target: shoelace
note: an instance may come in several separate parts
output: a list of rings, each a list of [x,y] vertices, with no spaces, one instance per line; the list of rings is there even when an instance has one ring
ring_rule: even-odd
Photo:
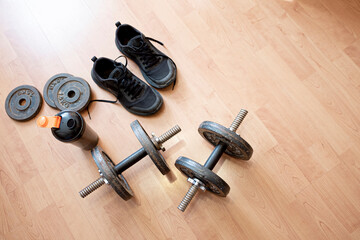
[[[89,107],[92,102],[117,103],[121,93],[120,89],[124,89],[124,91],[128,93],[131,97],[131,99],[135,99],[142,91],[144,87],[136,81],[132,80],[134,79],[127,78],[128,73],[127,66],[128,62],[127,58],[123,55],[121,55],[114,60],[114,66],[117,68],[121,68],[122,70],[122,74],[115,76],[114,76],[118,81],[118,90],[119,88],[117,95],[116,100],[112,100],[96,99],[90,101],[87,107],[87,110],[90,121],[91,119],[90,113],[89,111]],[[123,65],[115,61],[118,59],[122,57],[125,58],[125,64]]]
[[[142,42],[141,46],[137,47],[128,47],[136,54],[141,55],[140,60],[142,60],[144,65],[145,65],[145,69],[149,68],[156,64],[160,59],[157,57],[163,57],[170,60],[174,65],[176,69],[177,67],[174,61],[169,57],[163,54],[159,54],[155,53],[147,43],[143,41],[141,37]],[[149,40],[157,43],[161,45],[161,47],[165,45],[161,42],[155,39],[149,37],[145,37],[146,40]],[[176,78],[173,85],[172,90],[174,89],[176,82]]]
[[[123,55],[120,56],[114,60],[114,66],[117,68],[121,68],[122,70],[122,74],[115,76],[114,77],[118,80],[119,88],[117,98],[119,98],[121,92],[120,89],[124,89],[124,92],[128,93],[131,97],[132,100],[136,98],[141,93],[144,88],[139,82],[131,78],[133,77],[129,75],[127,68],[127,64],[128,64],[127,58]],[[119,63],[115,61],[118,59],[122,57],[125,58],[125,66]]]

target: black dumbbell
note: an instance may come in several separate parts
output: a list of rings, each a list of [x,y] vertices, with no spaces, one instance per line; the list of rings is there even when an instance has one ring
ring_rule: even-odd
[[[80,196],[84,198],[92,192],[104,184],[108,184],[125,200],[129,199],[134,195],[129,185],[121,173],[132,166],[143,158],[148,155],[163,175],[169,172],[170,170],[166,162],[162,156],[158,151],[159,150],[165,151],[165,148],[161,145],[182,130],[176,125],[158,138],[153,133],[151,139],[137,120],[131,123],[131,128],[143,147],[132,154],[116,165],[113,162],[107,154],[98,146],[91,150],[92,155],[99,170],[100,176],[98,179],[79,192]]]
[[[180,157],[176,160],[175,165],[178,169],[180,171],[188,177],[188,180],[192,185],[178,207],[178,209],[184,212],[186,208],[196,193],[199,188],[204,191],[208,190],[222,197],[226,197],[230,190],[230,186],[220,177],[212,171],[215,166],[224,152],[232,157],[244,160],[248,160],[251,158],[253,151],[252,147],[235,132],[247,114],[246,110],[242,109],[237,116],[229,128],[227,128],[219,124],[210,121],[206,121],[200,124],[198,130],[201,136],[215,146],[215,148],[207,160],[204,165],[202,165],[186,157]]]

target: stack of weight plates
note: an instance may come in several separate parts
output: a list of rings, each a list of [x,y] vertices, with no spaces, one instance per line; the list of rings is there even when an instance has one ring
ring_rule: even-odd
[[[61,110],[81,111],[85,109],[88,105],[90,101],[91,90],[89,85],[84,79],[77,77],[71,75],[66,73],[61,73],[56,75],[55,75],[48,80],[44,87],[43,94],[44,99],[47,104],[52,107]]]

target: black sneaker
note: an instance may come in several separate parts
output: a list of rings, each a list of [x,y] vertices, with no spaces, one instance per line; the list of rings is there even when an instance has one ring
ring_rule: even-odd
[[[90,60],[94,62],[91,75],[95,83],[100,87],[110,92],[115,95],[121,104],[130,112],[139,115],[151,115],[158,111],[162,105],[163,101],[161,95],[157,91],[146,84],[133,74],[126,68],[127,64],[127,59],[125,65],[119,62],[106,58],[98,58],[94,57]]]
[[[117,48],[125,55],[134,61],[140,67],[142,74],[147,82],[154,87],[159,88],[164,88],[168,86],[173,82],[175,86],[176,75],[177,71],[176,66],[172,59],[167,56],[152,45],[151,40],[162,45],[164,44],[152,38],[147,37],[135,28],[127,24],[121,25],[119,21],[115,24],[117,27],[115,41]]]

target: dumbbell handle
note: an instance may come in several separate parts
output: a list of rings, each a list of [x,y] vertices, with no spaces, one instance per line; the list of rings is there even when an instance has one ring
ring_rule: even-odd
[[[203,166],[211,170],[213,170],[213,169],[227,148],[227,144],[220,142],[215,148]]]
[[[135,152],[116,165],[114,167],[115,173],[120,174],[136,163],[138,162],[147,155],[147,153],[144,148],[141,148]],[[159,146],[181,131],[180,127],[176,124],[175,126],[157,138],[156,137],[156,141]],[[162,148],[160,149],[165,149],[163,148]]]
[[[215,166],[227,148],[227,146],[225,143],[221,142],[220,142],[219,143],[215,148],[205,163],[204,166],[209,169],[212,170]],[[243,109],[241,109],[229,128],[231,131],[236,132],[236,131],[241,123],[244,119],[248,112],[247,110]]]
[[[147,153],[144,148],[141,148],[114,166],[114,171],[118,174],[120,174],[139,161],[146,156],[147,156]]]

